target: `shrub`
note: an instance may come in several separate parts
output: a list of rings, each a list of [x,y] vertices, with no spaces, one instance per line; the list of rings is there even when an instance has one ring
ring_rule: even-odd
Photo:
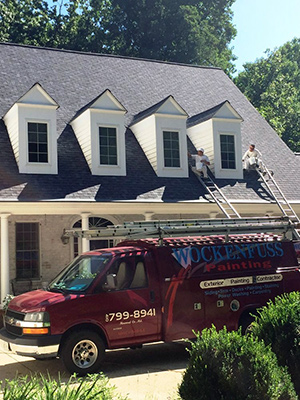
[[[277,357],[280,365],[287,365],[291,377],[298,395],[300,394],[300,382],[299,378],[300,374],[300,293],[296,292],[292,292],[276,297],[273,301],[269,301],[267,305],[258,310],[258,314],[251,328],[251,332],[259,339],[263,340],[266,345],[270,345]]]
[[[67,383],[63,383],[60,378],[57,381],[49,377],[39,376],[37,375],[29,377],[19,377],[11,381],[6,380],[2,392],[2,396],[3,400],[90,400],[94,399],[101,400],[122,400],[120,396],[116,395],[113,387],[109,386],[108,379],[101,374],[90,375],[84,378],[78,378],[74,375],[69,379]]]
[[[251,335],[243,336],[240,331],[236,332],[229,332],[224,328],[218,332],[214,326],[212,328],[203,330],[201,334],[196,334],[196,342],[191,342],[190,359],[181,384],[179,388],[179,393],[182,399],[187,400],[266,400],[286,400],[297,399],[290,377],[285,368],[279,366],[275,354],[261,341]]]

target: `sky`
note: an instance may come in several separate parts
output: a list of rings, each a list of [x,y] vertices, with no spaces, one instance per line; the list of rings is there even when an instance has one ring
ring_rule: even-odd
[[[232,7],[234,13],[233,22],[237,30],[237,35],[235,39],[231,44],[233,48],[233,52],[238,58],[235,62],[237,73],[243,70],[243,64],[246,62],[253,62],[257,59],[263,57],[266,49],[274,50],[295,37],[300,38],[300,0],[236,0]]]

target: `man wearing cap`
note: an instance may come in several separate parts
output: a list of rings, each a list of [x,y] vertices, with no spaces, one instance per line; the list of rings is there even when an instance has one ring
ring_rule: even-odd
[[[195,169],[198,174],[203,173],[203,178],[207,179],[206,178],[208,177],[207,172],[207,165],[210,165],[209,157],[204,154],[204,150],[203,148],[199,148],[198,150],[197,148],[197,154],[192,154],[188,153],[188,156],[194,159],[195,161],[196,166]]]

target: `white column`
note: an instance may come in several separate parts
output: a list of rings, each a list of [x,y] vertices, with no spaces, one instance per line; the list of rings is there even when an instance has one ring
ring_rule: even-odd
[[[9,245],[8,222],[8,217],[11,215],[8,213],[0,214],[1,220],[1,296],[0,294],[1,303],[6,295],[10,293],[9,267]]]
[[[216,219],[218,215],[220,212],[219,211],[215,212],[217,211],[211,211],[209,214],[209,218],[212,219]]]
[[[89,228],[89,219],[90,213],[88,212],[83,212],[81,213],[82,225],[82,230],[88,230]],[[82,238],[82,252],[85,252],[90,250],[90,246],[89,239],[85,238]]]
[[[145,221],[151,221],[152,219],[153,214],[154,216],[154,212],[149,211],[145,211],[144,213]]]

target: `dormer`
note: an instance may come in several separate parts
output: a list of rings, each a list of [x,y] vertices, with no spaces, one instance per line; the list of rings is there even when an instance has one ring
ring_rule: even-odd
[[[209,158],[211,163],[210,167],[216,178],[235,179],[243,179],[242,162],[241,127],[242,118],[231,105],[228,101],[224,102],[206,111],[189,118],[187,122],[187,133],[195,148],[204,148],[206,154]]]
[[[135,116],[130,128],[134,134],[154,170],[159,177],[188,177],[187,147],[186,134],[186,126],[187,114],[171,95],[165,99]]]
[[[43,88],[38,82],[12,106],[3,118],[5,122],[15,157],[20,173],[49,174],[58,174],[57,159],[57,140],[56,117],[56,111],[59,106],[47,92]]]
[[[70,123],[73,129],[91,171],[92,175],[105,175],[126,176],[125,138],[125,124],[124,117],[126,110],[110,91],[106,90],[77,113]]]

